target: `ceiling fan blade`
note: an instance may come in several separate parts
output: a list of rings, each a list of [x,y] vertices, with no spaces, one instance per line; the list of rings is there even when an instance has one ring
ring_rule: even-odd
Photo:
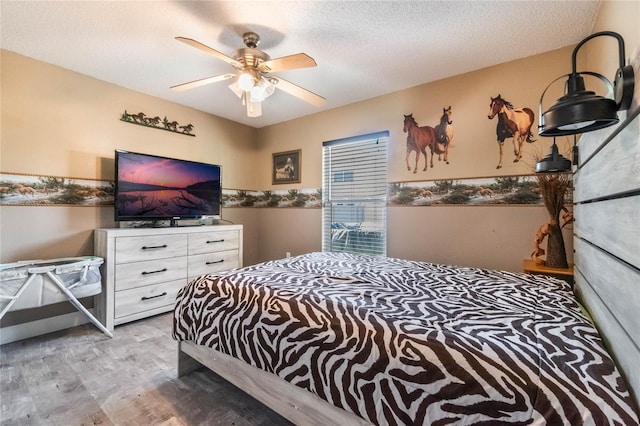
[[[225,80],[230,79],[235,77],[235,74],[228,73],[212,77],[205,78],[185,83],[176,85],[170,87],[170,89],[177,91],[181,91],[198,87],[216,82]]]
[[[181,37],[175,37],[175,39],[191,46],[197,48],[218,58],[230,64],[236,68],[241,69],[245,66],[242,63],[234,59],[223,53],[218,51],[195,40],[189,38]]]
[[[319,107],[323,105],[326,99],[310,91],[278,77],[269,77],[275,83],[276,87],[313,105]]]
[[[311,67],[317,66],[315,60],[309,56],[303,53],[296,54],[270,60],[263,62],[259,65],[259,69],[264,72],[276,72],[295,69]]]

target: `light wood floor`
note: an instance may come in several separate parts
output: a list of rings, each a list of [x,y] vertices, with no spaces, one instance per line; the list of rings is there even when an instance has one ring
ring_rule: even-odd
[[[161,425],[165,426],[184,425],[289,425],[287,421],[218,376],[208,371],[200,370],[181,378],[176,375],[177,344],[171,337],[171,313],[116,327],[113,339],[108,338],[91,325],[87,325],[0,346],[0,425]]]

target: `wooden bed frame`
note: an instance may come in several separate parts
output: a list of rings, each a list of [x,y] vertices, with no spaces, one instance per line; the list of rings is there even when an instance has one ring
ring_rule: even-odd
[[[312,393],[290,383],[273,374],[261,370],[233,357],[207,347],[184,341],[178,343],[178,377],[183,376],[203,366],[214,372],[275,411],[295,424],[316,425],[339,425],[343,426],[360,425],[371,425],[367,421],[351,413],[336,407],[323,400]]]

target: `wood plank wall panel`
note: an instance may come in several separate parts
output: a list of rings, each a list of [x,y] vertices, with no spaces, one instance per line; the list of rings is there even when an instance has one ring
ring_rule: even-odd
[[[627,264],[604,252],[581,239],[576,239],[576,253],[574,259],[580,266],[580,272],[590,287],[597,295],[599,300],[612,312],[616,314],[615,320],[623,330],[627,331],[627,336],[640,349],[640,327],[638,327],[638,317],[640,313],[640,297],[638,297],[640,289],[640,282],[632,283],[637,277],[637,271]]]
[[[574,257],[575,287],[578,298],[588,309],[607,346],[631,388],[636,401],[640,407],[640,309],[640,110],[637,106],[616,129],[589,133],[580,138],[578,144],[580,151],[580,164],[576,169],[574,177]],[[640,80],[636,74],[636,84],[640,84]]]
[[[631,264],[640,264],[640,213],[640,200],[636,197],[616,198],[595,203],[576,204],[574,208],[574,216],[581,219],[574,223],[574,235],[588,241],[598,240],[599,247],[619,258]]]
[[[583,162],[589,157],[593,155],[595,151],[599,148],[602,142],[610,138],[612,134],[619,131],[620,123],[619,124],[596,131],[577,136],[579,139],[578,144],[580,148],[580,160]],[[619,118],[621,119],[624,113],[619,113]],[[572,136],[566,137],[572,139]]]
[[[609,350],[620,369],[625,375],[626,380],[629,386],[635,390],[635,400],[640,407],[640,402],[638,397],[640,386],[640,374],[637,373],[640,365],[640,351],[633,341],[629,337],[626,331],[620,325],[614,313],[610,311],[606,304],[601,301],[598,295],[592,288],[587,285],[582,285],[576,289],[577,297],[582,300],[585,306],[597,323],[597,327],[604,341],[605,345]],[[579,273],[581,271],[575,271],[575,277],[576,283],[586,283],[586,278]],[[610,350],[614,347],[615,351]]]
[[[640,121],[635,118],[626,126],[620,126],[610,139],[602,139],[603,135],[608,135],[612,132],[597,131],[583,135],[578,142],[581,166],[580,171],[574,177],[574,202],[580,202],[636,189],[640,187],[640,143],[638,143],[638,134],[640,134]],[[590,153],[600,149],[594,157],[590,159]]]

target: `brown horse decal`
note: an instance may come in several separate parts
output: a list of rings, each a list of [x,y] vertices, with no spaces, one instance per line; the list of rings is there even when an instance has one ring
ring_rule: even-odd
[[[409,157],[412,151],[416,151],[415,165],[413,173],[416,173],[421,152],[424,156],[425,160],[425,165],[423,171],[426,171],[428,167],[426,149],[429,148],[431,155],[430,165],[433,169],[433,156],[434,150],[437,150],[437,141],[435,131],[433,127],[427,126],[419,127],[412,114],[404,115],[404,126],[403,131],[408,134],[406,144],[407,148],[405,162],[406,160],[407,170],[411,170],[409,163]]]
[[[498,122],[496,130],[498,145],[499,143],[499,161],[497,169],[502,168],[502,157],[504,140],[508,137],[512,137],[515,158],[513,162],[518,162],[522,157],[522,146],[525,140],[529,143],[536,142],[532,138],[531,129],[534,119],[534,114],[532,110],[528,108],[517,109],[508,101],[503,99],[499,93],[496,98],[491,97],[490,109],[488,118],[492,119],[498,114]]]
[[[453,137],[452,114],[452,109],[450,105],[448,108],[443,108],[443,113],[441,117],[440,122],[434,129],[436,133],[437,145],[438,161],[441,161],[441,153],[444,153],[444,161],[449,165],[448,154],[448,150]]]

